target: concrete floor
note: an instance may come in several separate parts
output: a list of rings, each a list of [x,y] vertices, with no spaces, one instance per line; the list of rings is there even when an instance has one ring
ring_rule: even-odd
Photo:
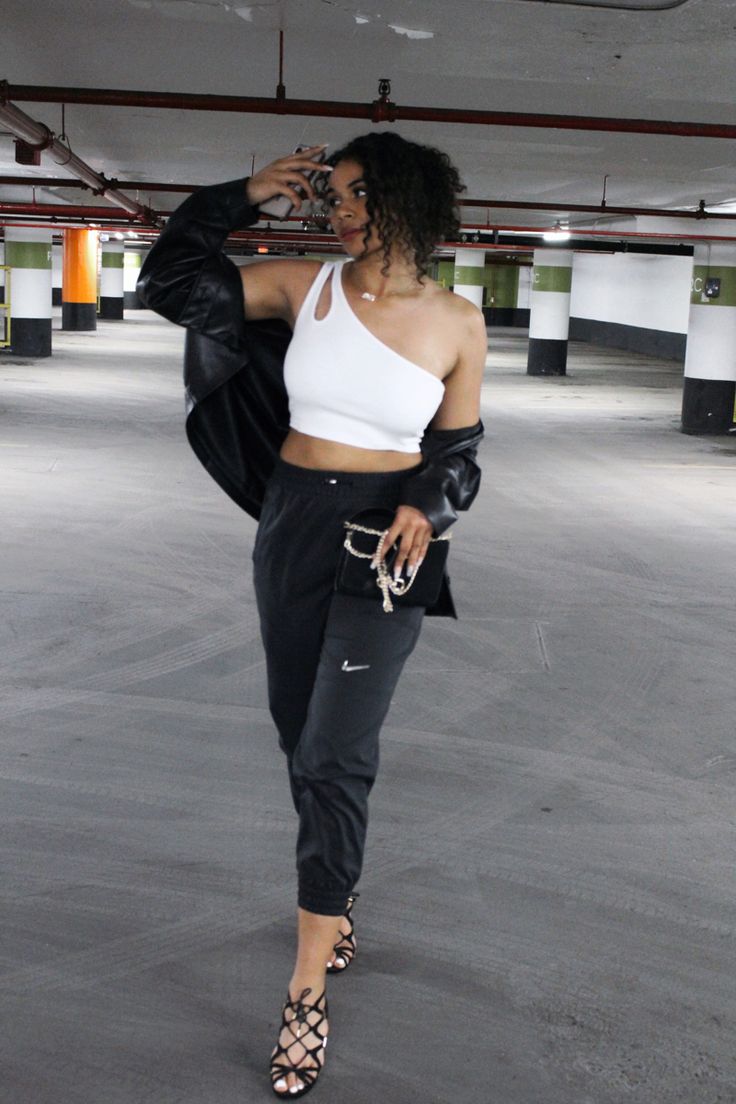
[[[451,560],[461,622],[429,622],[397,694],[385,735],[358,915],[360,954],[348,976],[331,982],[332,1034],[325,1073],[312,1098],[328,1104],[619,1104],[712,1104],[735,1101],[736,966],[734,664],[736,440],[678,434],[681,371],[673,364],[576,345],[565,380],[526,378],[523,334],[492,330],[485,408],[484,487],[473,512],[457,526]],[[8,1104],[245,1104],[271,1098],[265,1071],[292,957],[294,819],[266,702],[248,560],[255,527],[201,471],[182,436],[181,333],[146,312],[130,313],[125,324],[103,323],[96,334],[56,334],[52,360],[0,360],[0,465],[2,488],[0,663],[2,851],[1,1100]]]

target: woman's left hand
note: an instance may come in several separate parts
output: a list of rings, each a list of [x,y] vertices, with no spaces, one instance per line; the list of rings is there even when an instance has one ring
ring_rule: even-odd
[[[399,505],[393,523],[388,531],[384,546],[388,550],[394,543],[399,542],[399,549],[393,567],[394,578],[398,578],[406,565],[409,578],[425,558],[433,530],[431,524],[423,512],[411,506]]]

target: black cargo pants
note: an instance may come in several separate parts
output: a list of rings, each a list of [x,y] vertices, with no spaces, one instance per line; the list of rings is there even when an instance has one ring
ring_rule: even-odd
[[[397,608],[386,614],[380,602],[334,592],[336,566],[345,533],[343,522],[359,510],[375,507],[394,508],[399,504],[401,487],[409,472],[349,473],[303,469],[279,460],[267,488],[253,555],[255,589],[267,662],[269,705],[287,759],[292,796],[299,818],[297,849],[298,904],[308,912],[340,916],[361,872],[367,824],[367,800],[378,769],[380,729],[404,664],[417,642],[425,610],[418,607]]]

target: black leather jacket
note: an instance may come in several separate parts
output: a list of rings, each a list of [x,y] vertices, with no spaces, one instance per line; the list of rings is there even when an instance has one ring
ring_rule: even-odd
[[[195,191],[172,215],[144,263],[136,289],[143,303],[167,319],[187,328],[184,370],[186,394],[186,430],[191,446],[206,469],[233,500],[254,518],[259,518],[265,485],[288,430],[289,420],[288,401],[283,381],[283,360],[292,332],[282,320],[248,321],[245,316],[242,284],[237,266],[221,252],[229,233],[257,221],[259,211],[248,203],[244,178]],[[474,458],[484,430],[480,422],[458,430],[427,430],[422,441],[423,466],[405,482],[402,502],[422,510],[440,535],[476,497],[481,475]],[[436,607],[427,613],[456,616],[449,588],[446,584]]]

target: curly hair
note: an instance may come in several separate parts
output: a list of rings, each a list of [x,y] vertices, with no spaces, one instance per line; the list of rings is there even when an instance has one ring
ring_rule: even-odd
[[[445,153],[435,148],[406,140],[391,131],[373,132],[356,137],[332,154],[326,161],[333,166],[344,160],[354,160],[362,166],[367,191],[366,206],[369,218],[367,233],[374,225],[383,243],[384,273],[388,271],[390,252],[395,246],[412,257],[420,280],[427,274],[433,249],[439,241],[457,237],[460,225],[457,203],[458,195],[465,190],[457,170]]]

